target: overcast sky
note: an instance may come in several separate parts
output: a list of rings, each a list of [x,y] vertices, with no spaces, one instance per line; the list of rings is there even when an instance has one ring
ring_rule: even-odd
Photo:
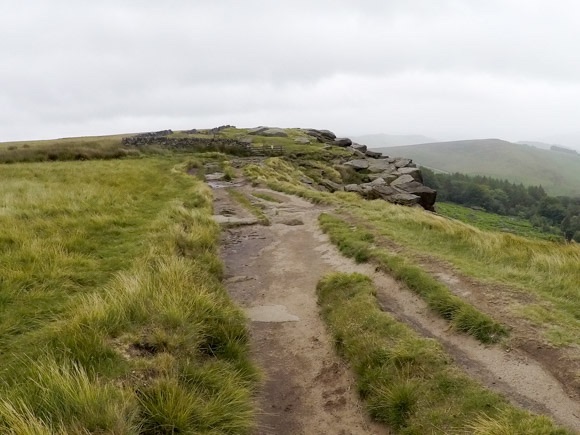
[[[580,149],[580,2],[561,0],[357,0],[244,0],[120,1],[0,0],[0,141],[144,131],[211,127],[223,124],[315,127],[352,135],[369,133],[422,134],[441,139],[498,137],[510,140],[552,139],[557,135],[577,135]]]

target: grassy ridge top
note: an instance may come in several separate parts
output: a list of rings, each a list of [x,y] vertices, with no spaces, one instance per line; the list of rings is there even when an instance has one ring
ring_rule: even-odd
[[[414,159],[419,164],[444,171],[489,176],[527,185],[542,185],[547,192],[552,195],[559,195],[576,196],[580,195],[580,156],[539,149],[532,147],[496,139],[484,139],[433,143],[398,147],[382,148],[381,151],[389,155],[400,155]]]

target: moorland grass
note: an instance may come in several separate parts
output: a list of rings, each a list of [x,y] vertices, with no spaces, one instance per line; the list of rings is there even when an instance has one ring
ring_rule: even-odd
[[[455,295],[445,286],[418,267],[412,264],[403,257],[374,246],[374,236],[369,232],[349,224],[341,219],[324,213],[319,216],[319,222],[323,231],[328,234],[332,242],[337,245],[340,251],[347,256],[354,258],[358,262],[364,262],[371,261],[400,281],[423,298],[431,309],[450,322],[455,329],[471,335],[483,343],[494,343],[507,335],[507,329],[487,315]]]
[[[154,433],[249,433],[253,423],[252,392],[258,375],[248,356],[248,337],[244,315],[234,306],[221,285],[222,266],[216,251],[219,229],[211,218],[212,206],[210,190],[193,177],[185,175],[186,164],[177,165],[174,159],[149,158],[134,160],[40,164],[17,164],[3,167],[0,237],[2,273],[0,289],[2,336],[0,358],[0,432],[9,434]]]
[[[301,181],[305,176],[303,172],[290,163],[280,158],[270,158],[260,165],[247,165],[244,169],[244,174],[256,184],[263,184],[274,190],[303,197],[315,203],[331,203],[334,199],[333,195],[328,193],[306,188]]]
[[[501,232],[482,230],[460,222],[415,209],[397,206],[381,201],[367,201],[354,206],[347,205],[348,212],[356,219],[370,226],[377,235],[388,238],[405,247],[408,252],[425,253],[447,260],[464,273],[488,282],[506,284],[534,294],[538,300],[520,309],[520,314],[543,326],[547,338],[555,345],[580,344],[580,266],[580,244],[556,243],[536,238],[528,238]]]
[[[350,364],[357,376],[358,391],[366,403],[370,415],[376,420],[387,424],[399,434],[448,433],[503,434],[568,434],[566,430],[556,427],[548,417],[536,416],[512,406],[500,396],[487,390],[456,368],[435,340],[420,337],[409,328],[379,309],[375,296],[376,292],[370,279],[364,275],[335,273],[326,276],[318,283],[317,292],[322,314],[334,338],[338,351]]]
[[[114,136],[88,137],[57,139],[53,140],[18,142],[10,142],[0,143],[0,163],[34,162],[53,161],[58,161],[108,159],[114,159],[139,156],[141,154],[138,150],[124,147],[122,145],[123,134]]]

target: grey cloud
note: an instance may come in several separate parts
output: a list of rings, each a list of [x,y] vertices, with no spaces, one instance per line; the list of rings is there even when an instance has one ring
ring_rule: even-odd
[[[0,140],[169,128],[186,128],[217,123],[303,125],[326,127],[349,133],[386,132],[420,133],[437,136],[501,136],[513,140],[574,130],[579,113],[580,60],[575,54],[580,33],[575,21],[580,7],[572,1],[452,1],[305,0],[287,1],[125,1],[77,2],[31,0],[27,2],[5,1],[0,7],[0,111]]]

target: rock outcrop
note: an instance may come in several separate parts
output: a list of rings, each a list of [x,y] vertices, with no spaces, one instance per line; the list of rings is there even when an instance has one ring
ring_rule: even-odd
[[[364,178],[371,181],[359,184],[349,184],[344,187],[344,191],[355,192],[368,199],[382,199],[393,203],[410,206],[419,205],[428,210],[433,211],[436,198],[436,191],[422,184],[422,177],[420,169],[415,166],[411,159],[388,157],[376,152],[370,152],[367,149],[365,158],[358,157],[344,163],[344,165],[353,169]]]
[[[270,137],[288,137],[288,135],[284,129],[278,128],[274,128],[262,126],[248,130],[248,135],[256,135]]]
[[[370,180],[369,182],[358,184],[349,184],[344,187],[344,191],[355,192],[368,199],[382,199],[394,203],[410,206],[419,205],[428,210],[433,211],[437,193],[432,189],[422,184],[422,177],[420,169],[415,166],[411,159],[386,157],[379,153],[366,151],[366,157],[353,159],[344,163],[344,166],[350,167],[360,174],[361,178]]]
[[[361,183],[344,185],[325,179],[315,181],[305,176],[300,181],[314,188],[330,191],[341,191],[354,192],[368,199],[381,199],[394,203],[409,206],[421,206],[427,210],[433,211],[437,195],[436,191],[424,185],[420,169],[409,158],[384,156],[379,152],[368,150],[366,145],[354,143],[348,138],[337,138],[335,134],[329,130],[301,129],[302,135],[293,139],[294,143],[307,144],[314,141],[325,144],[324,149],[339,147],[351,152],[352,158],[342,163],[340,172],[350,173],[349,179],[360,179]],[[207,135],[213,133],[213,136],[203,137],[173,137],[171,130],[166,130],[141,134],[130,137],[123,138],[123,145],[137,147],[156,146],[178,150],[194,149],[198,151],[209,150],[221,151],[239,155],[252,155],[252,144],[254,136],[283,137],[290,139],[285,129],[262,126],[247,130],[248,135],[233,139],[216,134],[234,126],[226,125],[209,130],[203,131]],[[193,129],[186,132],[191,134],[202,131]],[[275,145],[283,151],[284,146]]]
[[[335,134],[327,130],[304,129],[304,133],[313,137],[319,142],[327,144],[327,147],[336,146],[350,150],[354,158],[343,163],[342,166],[356,172],[364,182],[359,184],[349,184],[342,186],[327,180],[320,181],[319,185],[332,192],[340,190],[357,193],[366,199],[382,199],[390,202],[407,206],[420,206],[429,211],[433,211],[437,195],[436,191],[422,184],[423,180],[420,168],[419,170],[410,158],[385,156],[379,152],[368,150],[366,145],[357,144],[346,138],[336,138]]]

